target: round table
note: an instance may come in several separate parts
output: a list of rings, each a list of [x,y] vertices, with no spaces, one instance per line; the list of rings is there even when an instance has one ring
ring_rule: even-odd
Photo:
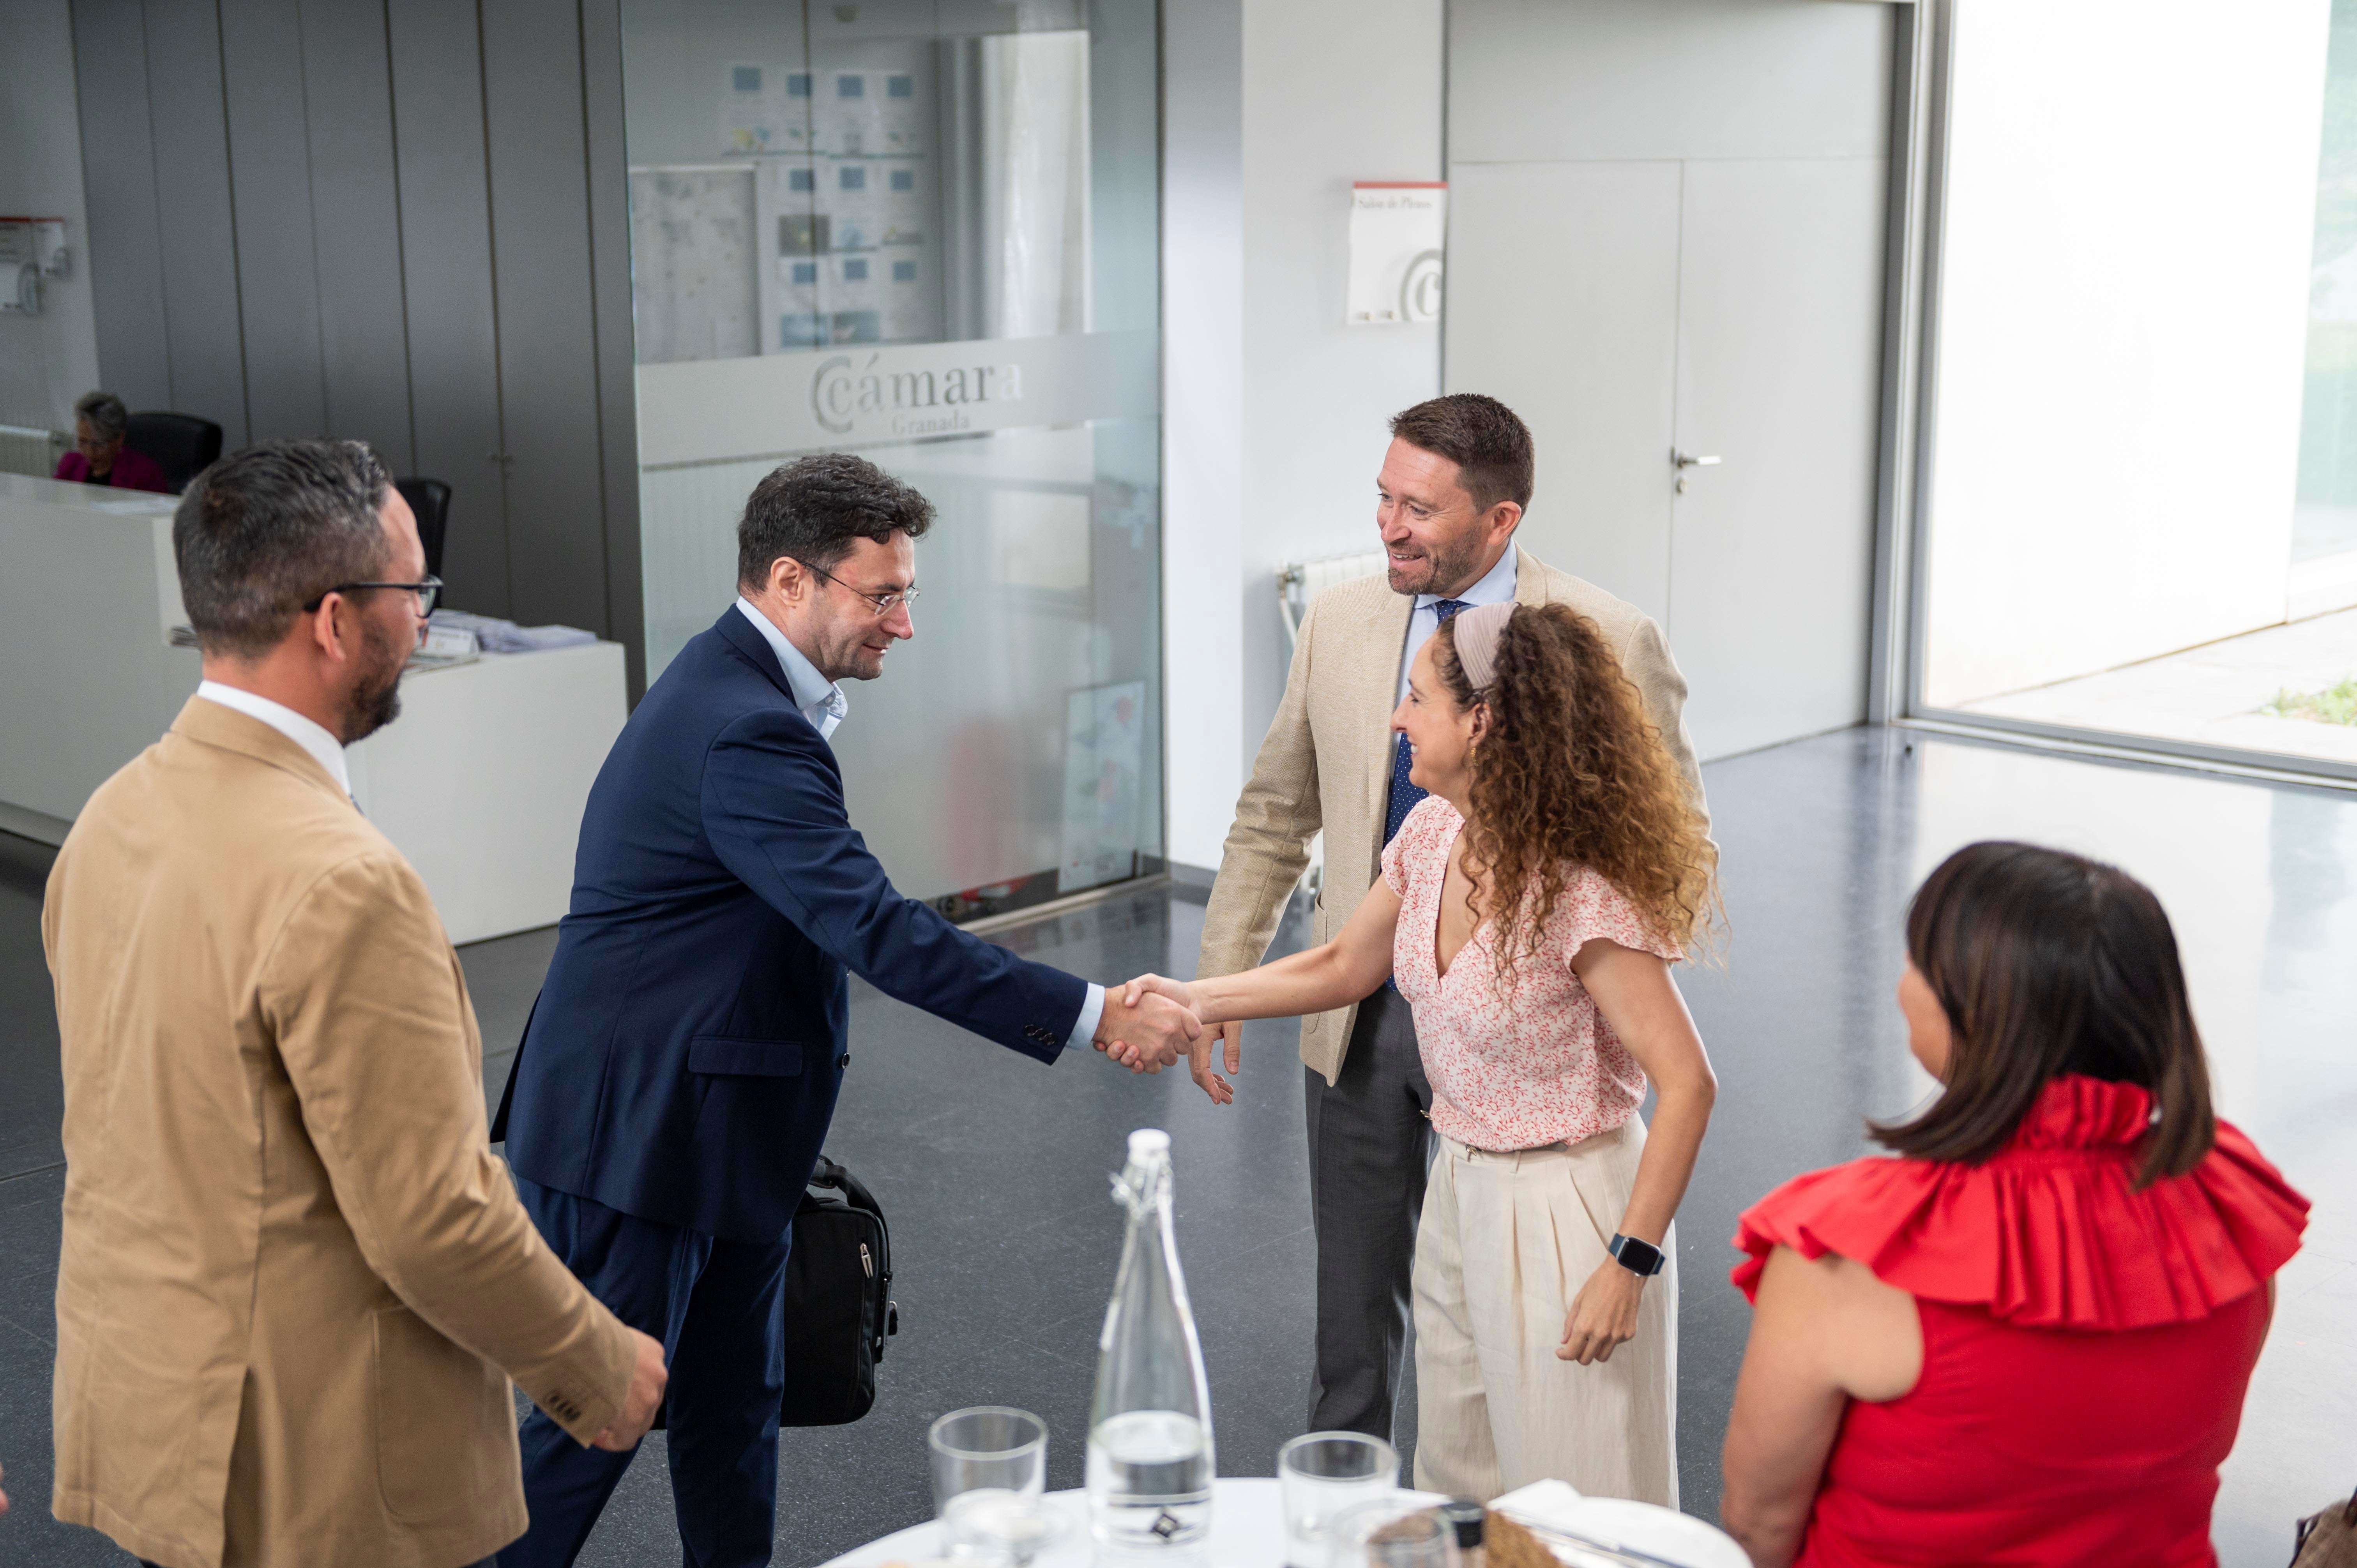
[[[1211,1528],[1207,1543],[1184,1553],[1171,1553],[1173,1568],[1181,1564],[1215,1563],[1222,1568],[1282,1568],[1285,1537],[1279,1484],[1273,1478],[1221,1478],[1215,1481]],[[899,1531],[831,1561],[823,1568],[874,1568],[889,1562],[926,1563],[942,1556],[940,1527],[931,1521]],[[1048,1493],[1045,1501],[1071,1521],[1058,1544],[1035,1558],[1035,1568],[1091,1568],[1095,1556],[1088,1528],[1087,1498],[1082,1488]]]
[[[1175,1568],[1216,1564],[1216,1568],[1283,1568],[1286,1543],[1279,1483],[1272,1478],[1219,1478],[1215,1483],[1211,1531],[1206,1543],[1183,1553],[1173,1553],[1166,1560]],[[904,1530],[831,1561],[823,1568],[876,1568],[891,1562],[931,1563],[942,1554],[939,1526],[930,1522]],[[1089,1531],[1085,1491],[1074,1489],[1047,1494],[1046,1501],[1070,1521],[1062,1540],[1035,1560],[1035,1568],[1090,1568],[1095,1559]],[[1749,1564],[1741,1550],[1721,1533],[1695,1520],[1692,1526],[1704,1554],[1693,1558],[1698,1568]],[[1618,1510],[1639,1507],[1597,1498],[1595,1525],[1609,1526]]]

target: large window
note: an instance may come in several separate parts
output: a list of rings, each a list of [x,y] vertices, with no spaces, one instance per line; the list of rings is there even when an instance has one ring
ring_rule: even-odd
[[[1916,710],[1996,725],[2325,771],[2357,771],[2357,0],[2292,0],[2226,9],[2191,0],[1957,0],[1952,10],[1922,545]]]
[[[1153,0],[1035,0],[841,5],[710,0],[624,0],[624,55],[640,409],[644,585],[650,680],[731,601],[737,512],[760,475],[802,451],[853,449],[920,488],[939,508],[938,526],[919,547],[918,637],[896,651],[881,682],[848,687],[853,711],[834,738],[856,820],[900,886],[961,917],[996,912],[1140,874],[1161,857],[1157,24]]]

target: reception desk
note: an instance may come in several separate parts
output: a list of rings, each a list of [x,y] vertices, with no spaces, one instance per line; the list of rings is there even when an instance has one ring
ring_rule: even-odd
[[[184,623],[169,537],[173,499],[0,474],[0,831],[59,843],[92,789],[165,731],[201,678],[197,650],[174,644],[174,628]],[[602,642],[405,674],[400,720],[349,750],[354,798],[423,875],[454,941],[465,942],[554,923],[567,906],[576,832],[590,784],[627,715],[623,650]]]

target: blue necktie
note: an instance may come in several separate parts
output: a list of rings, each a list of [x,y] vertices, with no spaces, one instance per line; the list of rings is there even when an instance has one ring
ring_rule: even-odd
[[[1394,761],[1389,790],[1383,843],[1386,846],[1397,834],[1406,817],[1426,796],[1426,791],[1410,781],[1412,753],[1405,736],[1397,736],[1394,746]],[[1445,622],[1470,606],[1467,601],[1442,598],[1433,605],[1439,622]]]

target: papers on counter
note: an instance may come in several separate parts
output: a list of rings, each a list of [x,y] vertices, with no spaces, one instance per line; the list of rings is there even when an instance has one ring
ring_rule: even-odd
[[[146,493],[134,498],[91,503],[91,509],[108,514],[125,516],[163,514],[176,511],[180,499],[179,496]]]
[[[485,653],[521,653],[595,643],[597,639],[595,632],[561,624],[525,628],[512,621],[449,609],[437,609],[430,618],[428,647],[433,647],[436,634],[444,631],[472,633],[476,647]]]

